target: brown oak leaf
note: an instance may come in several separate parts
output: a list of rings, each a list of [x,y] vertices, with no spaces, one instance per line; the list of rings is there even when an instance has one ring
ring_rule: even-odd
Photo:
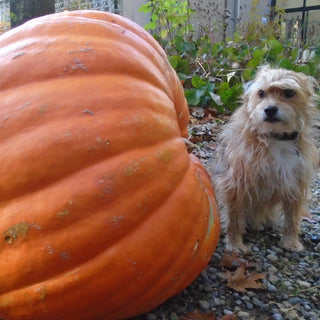
[[[237,253],[233,252],[231,254],[227,253],[225,253],[219,264],[219,265],[227,268],[230,269],[236,265],[241,265],[241,262]]]
[[[194,310],[196,311],[189,313],[185,316],[182,316],[181,319],[184,320],[217,320],[214,313],[205,314],[198,310]],[[237,317],[233,314],[229,314],[227,315],[222,316],[224,317],[217,319],[220,320],[237,320]]]
[[[227,268],[228,269],[234,269],[237,267],[242,266],[245,268],[251,268],[256,267],[256,264],[248,261],[238,255],[238,254],[234,252],[230,253],[226,252],[225,253],[219,264],[219,265]]]
[[[221,318],[218,320],[237,320],[237,317],[236,316],[232,314],[227,314],[229,315],[225,315]]]
[[[249,289],[259,289],[264,287],[264,285],[260,282],[256,282],[259,280],[263,280],[266,276],[266,274],[259,273],[246,275],[248,274],[245,273],[245,268],[242,264],[241,266],[237,268],[233,275],[230,271],[226,271],[225,275],[228,281],[227,282],[227,286],[239,292],[246,292],[248,288]]]
[[[198,310],[196,310],[192,312],[187,314],[187,315],[182,317],[183,320],[217,320],[214,313],[205,314]]]

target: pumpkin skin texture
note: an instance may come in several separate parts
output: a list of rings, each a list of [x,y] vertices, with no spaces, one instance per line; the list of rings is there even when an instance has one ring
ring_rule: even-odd
[[[120,16],[97,11],[75,11],[45,16],[33,20],[0,36],[0,199],[0,318],[4,320],[66,320],[125,319],[151,310],[189,285],[199,274],[209,261],[218,241],[220,225],[216,202],[209,175],[196,157],[189,155],[182,138],[187,137],[188,109],[181,84],[160,46],[143,28]]]

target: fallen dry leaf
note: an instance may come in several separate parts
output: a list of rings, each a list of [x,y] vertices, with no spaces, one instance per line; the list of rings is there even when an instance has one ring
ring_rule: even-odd
[[[205,314],[198,310],[193,311],[195,312],[189,313],[185,316],[182,316],[181,319],[184,320],[217,320],[214,313]],[[222,316],[224,317],[217,319],[220,320],[237,320],[237,317],[233,314],[229,314],[227,315]]]
[[[239,257],[239,255],[238,254],[233,252],[231,253],[225,252],[225,253],[222,259],[221,260],[219,265],[227,268],[228,269],[233,269],[237,267],[242,266],[245,268],[251,268],[256,267],[256,264],[248,261],[243,258]]]
[[[237,317],[236,316],[232,314],[227,314],[229,315],[226,315],[219,319],[220,320],[237,320]]]
[[[227,268],[230,269],[236,265],[241,265],[241,263],[238,254],[234,252],[230,253],[232,254],[226,253],[225,253],[219,264],[219,266],[222,266]]]
[[[246,292],[248,288],[249,289],[259,289],[264,287],[262,283],[257,281],[265,278],[266,274],[259,273],[255,274],[246,275],[245,272],[245,268],[242,264],[241,266],[237,268],[233,275],[230,271],[226,271],[225,275],[228,281],[227,282],[227,286],[239,292]]]
[[[198,310],[194,310],[196,311],[189,313],[185,316],[182,317],[183,320],[217,320],[214,313],[205,314]],[[223,320],[225,320],[224,318]]]

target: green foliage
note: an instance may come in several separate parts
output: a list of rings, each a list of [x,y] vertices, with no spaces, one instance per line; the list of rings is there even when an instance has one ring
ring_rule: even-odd
[[[300,47],[295,41],[281,40],[280,21],[274,20],[266,24],[252,21],[246,25],[242,25],[238,32],[224,42],[211,42],[210,38],[206,35],[195,40],[191,37],[193,28],[190,22],[190,17],[193,13],[187,6],[187,1],[159,0],[151,0],[142,6],[141,11],[151,13],[151,22],[145,28],[153,30],[154,35],[164,47],[171,63],[184,85],[186,98],[190,106],[213,107],[222,113],[228,113],[236,109],[240,102],[243,84],[253,78],[259,66],[267,64],[273,67],[280,67],[313,76],[320,81],[320,45]]]
[[[193,28],[192,24],[190,22],[190,18],[193,13],[189,5],[189,1],[175,0],[151,0],[144,4],[140,7],[140,11],[151,14],[151,20],[145,27],[147,30],[154,31],[155,36],[164,47],[169,47],[174,45],[175,37],[183,37],[189,39],[192,34]]]
[[[191,80],[192,88],[190,89],[185,90],[185,95],[189,105],[198,105],[202,107],[206,107],[211,104],[210,103],[212,99],[210,95],[214,90],[215,86],[215,84],[209,81],[207,81],[203,80],[200,76],[196,75],[191,78]]]
[[[259,66],[268,64],[273,67],[279,67],[304,73],[320,79],[320,45],[311,47],[300,48],[291,43],[290,41],[282,42],[272,37],[268,38],[261,38],[253,44],[249,42],[247,36],[242,36],[236,33],[232,39],[228,39],[227,43],[218,42],[208,46],[208,38],[199,39],[196,43],[196,49],[180,51],[177,46],[176,48],[179,54],[180,60],[175,56],[168,59],[178,61],[178,64],[172,64],[177,71],[180,78],[185,80],[186,96],[189,105],[206,106],[214,106],[218,111],[227,113],[234,110],[238,107],[242,91],[242,87],[243,83],[251,80],[255,74]],[[203,80],[194,82],[194,76]]]

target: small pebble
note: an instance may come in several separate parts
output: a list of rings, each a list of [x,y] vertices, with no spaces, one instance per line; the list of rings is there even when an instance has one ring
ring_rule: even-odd
[[[170,320],[179,320],[179,319],[178,315],[174,312],[173,311],[170,315]]]
[[[258,307],[262,307],[263,306],[263,302],[258,299],[255,297],[253,297],[252,300],[253,305]]]
[[[248,291],[247,294],[250,298],[251,296],[251,298],[256,296],[256,293],[252,291]]]
[[[214,298],[213,303],[213,305],[217,307],[218,306],[222,305],[221,300],[218,298]]]
[[[148,315],[147,313],[146,319],[149,320],[156,320],[157,318],[157,316],[153,313],[149,313]]]
[[[236,300],[235,299],[235,304],[239,306],[242,304],[242,300],[240,299]]]
[[[278,283],[280,280],[280,278],[278,276],[274,275],[270,275],[269,277],[269,281],[274,284]]]
[[[250,314],[246,312],[242,311],[239,311],[237,315],[238,315],[239,318],[249,318],[250,316]]]
[[[298,297],[294,297],[292,298],[291,298],[287,301],[292,305],[296,305],[301,303],[301,299]]]
[[[253,304],[249,303],[251,302],[246,302],[246,307],[248,310],[252,310],[253,308]]]
[[[277,268],[275,266],[271,265],[267,267],[269,268],[266,270],[268,270],[268,274],[274,273],[277,272]]]
[[[285,318],[287,320],[299,320],[301,319],[295,310],[291,310],[287,312]]]
[[[199,300],[199,304],[202,309],[207,310],[210,308],[210,303],[207,301],[203,300]]]
[[[304,304],[303,306],[306,311],[311,311],[312,309],[310,305],[308,304]]]
[[[267,257],[267,259],[273,262],[277,262],[279,259],[276,255],[270,254],[268,254]]]
[[[231,315],[234,313],[232,311],[228,309],[224,309],[223,311],[225,315]]]
[[[284,307],[284,308],[289,309],[292,307],[292,304],[288,302],[290,301],[283,301],[282,303]]]
[[[272,316],[272,320],[283,320],[283,318],[281,314],[279,313],[274,313]]]
[[[277,289],[275,286],[269,283],[267,285],[267,290],[270,292],[275,292]]]
[[[271,246],[271,249],[276,253],[280,253],[284,250],[282,248],[274,246]]]
[[[302,288],[307,288],[311,287],[311,284],[309,282],[300,280],[297,280],[297,284]]]

